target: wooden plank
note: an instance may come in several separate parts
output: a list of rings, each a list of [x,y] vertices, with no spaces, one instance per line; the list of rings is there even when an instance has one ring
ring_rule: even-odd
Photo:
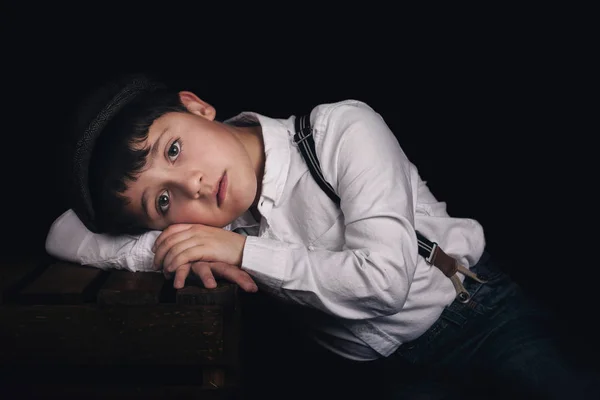
[[[17,260],[3,260],[0,264],[0,304],[12,300],[16,293],[20,290],[47,266],[48,259],[41,257],[23,257]]]
[[[96,294],[91,292],[94,286],[103,273],[100,269],[67,262],[57,262],[52,264],[36,279],[19,293],[19,302],[26,304],[78,304],[88,300]]]
[[[0,359],[7,365],[129,365],[180,365],[223,364],[223,308],[218,306],[184,307],[173,304],[161,304],[145,307],[108,306],[100,307],[94,304],[52,306],[48,305],[7,305],[0,307]]]
[[[241,306],[238,304],[239,300],[237,300],[233,307],[226,307],[223,311],[223,350],[224,348],[223,358],[228,365],[235,366],[236,369],[241,369],[241,349],[242,323]]]
[[[168,387],[190,388],[199,393],[205,391],[217,392],[222,394],[240,387],[240,371],[226,366],[206,365],[147,365],[127,366],[119,365],[101,366],[79,365],[66,366],[57,364],[50,369],[43,365],[19,366],[0,366],[0,397],[3,389],[7,389],[10,384],[23,389],[34,386],[45,387],[58,386],[71,387],[79,390],[81,395],[87,392],[91,394],[98,385],[113,389],[116,395],[119,387],[123,389],[123,395],[133,388],[145,393],[152,389],[159,390]],[[24,395],[23,390],[17,390],[21,398],[30,398]],[[56,394],[54,390],[48,390],[48,394]],[[32,376],[37,377],[33,381]]]
[[[177,290],[176,297],[176,303],[182,305],[216,305],[230,308],[236,303],[238,285],[227,281],[217,281],[217,287],[213,289],[208,289],[203,286],[201,282],[192,280],[192,281],[186,283],[185,287]]]
[[[202,385],[167,385],[158,383],[141,385],[126,384],[122,385],[116,385],[107,380],[103,383],[99,383],[87,385],[75,382],[67,383],[60,382],[40,384],[32,381],[31,377],[19,384],[11,383],[4,385],[0,395],[5,391],[7,394],[1,398],[6,400],[13,399],[25,399],[29,398],[42,399],[106,399],[139,399],[143,400],[156,399],[191,399],[214,400],[232,400],[244,398],[242,394],[242,388],[228,387],[218,390],[208,390]]]
[[[102,305],[125,305],[129,306],[150,305],[159,304],[161,291],[165,283],[165,279],[163,275],[158,273],[144,272],[116,271],[111,271],[107,280],[99,291],[97,298],[98,303]]]

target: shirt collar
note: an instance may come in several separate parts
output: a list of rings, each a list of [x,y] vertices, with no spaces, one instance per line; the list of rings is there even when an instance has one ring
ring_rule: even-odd
[[[265,165],[259,202],[259,210],[261,202],[265,199],[269,199],[275,207],[278,203],[283,193],[288,173],[290,162],[290,134],[287,127],[282,120],[274,119],[252,112],[243,112],[225,121],[228,124],[238,126],[245,126],[255,124],[260,124],[262,131],[265,154]]]
[[[226,230],[234,231],[240,228],[250,228],[259,226],[259,223],[255,219],[250,211],[247,211],[224,228]]]

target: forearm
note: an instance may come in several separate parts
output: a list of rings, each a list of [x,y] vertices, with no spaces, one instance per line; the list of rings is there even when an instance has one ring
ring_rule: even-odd
[[[151,249],[155,239],[159,235],[160,231],[151,231],[142,235],[132,236],[127,235],[115,236],[94,233],[88,230],[72,210],[68,210],[55,220],[50,229],[46,239],[45,247],[47,252],[52,256],[66,261],[88,265],[104,269],[113,268],[134,271],[153,271],[152,263],[154,255]]]
[[[396,251],[370,250],[366,248],[340,251],[311,250],[301,245],[290,244],[268,239],[248,237],[243,256],[242,269],[249,273],[262,288],[281,298],[319,309],[324,312],[348,319],[366,319],[396,313],[403,307],[414,272],[414,254],[404,258]]]

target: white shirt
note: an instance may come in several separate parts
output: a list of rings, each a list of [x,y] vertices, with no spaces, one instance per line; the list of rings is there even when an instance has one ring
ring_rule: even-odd
[[[260,288],[281,299],[301,304],[317,310],[311,324],[316,330],[315,340],[331,350],[350,359],[367,360],[390,355],[403,343],[417,338],[433,324],[445,307],[454,300],[456,293],[451,281],[438,269],[429,265],[419,256],[415,229],[440,245],[445,251],[469,267],[476,263],[484,251],[485,239],[481,225],[473,219],[450,217],[446,211],[446,204],[437,200],[419,176],[417,168],[407,159],[396,138],[379,114],[363,102],[349,100],[315,107],[311,114],[316,150],[324,176],[341,199],[341,207],[337,207],[314,181],[293,139],[295,117],[275,119],[247,111],[225,122],[232,124],[260,123],[264,139],[266,162],[258,208],[262,218],[259,225],[248,211],[225,229],[249,232],[243,253],[242,268],[252,276]],[[160,232],[152,231],[139,236],[112,237],[89,232],[70,209],[55,221],[47,237],[46,248],[52,256],[102,268],[122,268],[134,271],[151,270],[153,256],[151,246]]]

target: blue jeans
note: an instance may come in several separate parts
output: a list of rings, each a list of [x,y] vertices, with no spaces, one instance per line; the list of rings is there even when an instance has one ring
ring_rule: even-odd
[[[395,353],[383,361],[380,384],[387,394],[384,398],[410,399],[415,398],[435,399],[440,398],[509,398],[508,396],[531,399],[600,399],[600,392],[597,385],[598,380],[588,368],[579,368],[567,341],[561,341],[555,316],[524,293],[499,267],[495,266],[487,252],[472,269],[489,280],[485,285],[465,277],[465,287],[473,297],[468,303],[453,302],[430,329],[415,341],[403,344]]]
[[[287,309],[282,313],[264,313],[270,303],[260,304],[260,312],[252,314],[245,326],[261,328],[260,341],[243,347],[254,352],[248,356],[255,362],[259,360],[269,368],[251,368],[247,375],[247,385],[257,389],[257,398],[297,398],[374,399],[536,399],[600,399],[596,382],[589,367],[582,363],[570,338],[561,339],[560,331],[564,328],[559,319],[541,304],[526,296],[518,286],[493,262],[487,252],[472,269],[482,275],[487,275],[488,282],[482,285],[468,278],[463,282],[473,298],[468,304],[453,302],[433,326],[415,341],[404,344],[393,354],[387,358],[369,362],[357,362],[344,359],[322,348],[306,338],[296,324],[281,323],[287,318],[296,322],[295,315]],[[272,356],[263,349],[276,349]],[[248,296],[255,301],[261,299],[253,294]]]

